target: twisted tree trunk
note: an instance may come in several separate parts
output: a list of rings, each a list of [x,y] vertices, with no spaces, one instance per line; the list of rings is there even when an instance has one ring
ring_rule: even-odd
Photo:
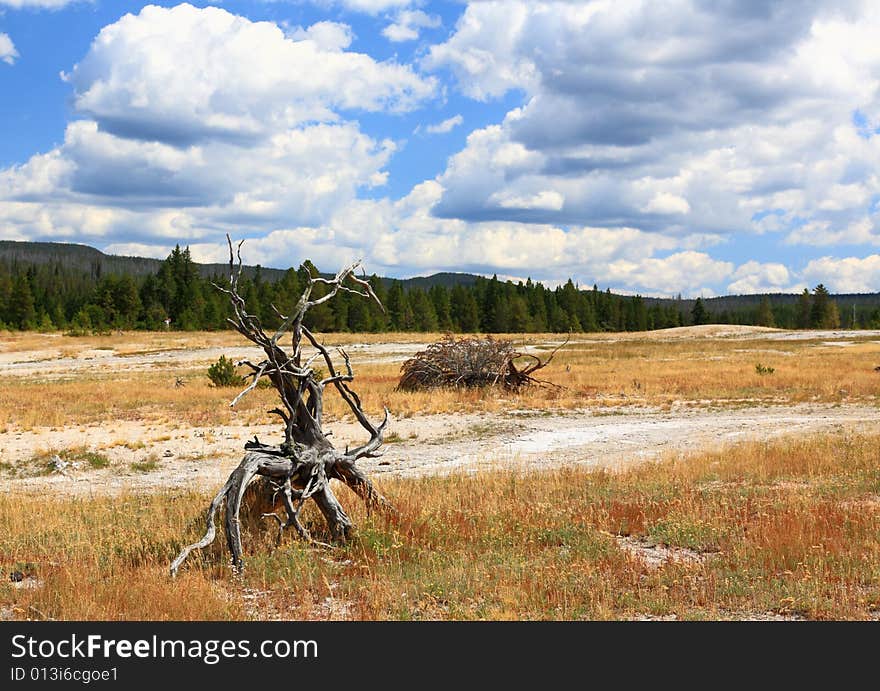
[[[307,310],[331,299],[341,290],[378,301],[368,282],[354,275],[359,263],[344,268],[332,279],[311,277],[292,314],[287,317],[276,312],[283,323],[271,337],[265,333],[259,317],[246,313],[245,302],[237,290],[242,269],[240,242],[235,253],[229,237],[230,270],[229,289],[214,285],[229,296],[235,317],[227,319],[241,334],[264,350],[267,358],[256,365],[246,360],[241,363],[251,368],[251,383],[231,402],[232,407],[264,377],[268,378],[280,396],[282,406],[269,411],[281,417],[284,427],[284,441],[279,445],[262,444],[256,439],[246,444],[246,455],[208,507],[205,533],[201,540],[185,547],[170,565],[172,577],[191,553],[212,543],[216,536],[216,514],[224,504],[224,528],[234,568],[240,570],[243,566],[240,517],[242,501],[249,483],[258,475],[269,481],[284,505],[285,518],[273,513],[266,515],[275,519],[282,533],[292,526],[301,537],[317,544],[300,521],[301,511],[306,500],[313,499],[326,521],[333,541],[345,541],[355,526],[332,490],[329,480],[336,479],[350,487],[369,508],[391,509],[389,502],[376,490],[371,481],[355,464],[359,458],[377,456],[388,420],[388,408],[382,422],[375,426],[364,413],[359,397],[348,385],[354,378],[349,356],[339,349],[345,368],[344,374],[338,371],[329,352],[302,323]],[[339,393],[363,428],[369,433],[369,440],[357,448],[340,452],[333,447],[322,427],[324,391],[330,384]],[[322,359],[329,375],[320,380],[312,366],[317,359]],[[319,282],[330,287],[323,297],[311,299],[312,290]],[[290,356],[278,343],[287,332],[292,337]],[[303,362],[303,338],[315,349],[316,353]]]

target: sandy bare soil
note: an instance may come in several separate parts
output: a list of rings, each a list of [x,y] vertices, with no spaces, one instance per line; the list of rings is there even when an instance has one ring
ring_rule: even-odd
[[[837,430],[880,433],[880,417],[874,407],[852,405],[805,404],[785,407],[749,407],[727,410],[712,410],[682,406],[670,411],[630,407],[590,411],[571,411],[549,414],[544,411],[511,411],[504,413],[449,414],[411,417],[392,421],[382,459],[361,461],[363,468],[381,479],[381,475],[413,476],[468,472],[497,467],[541,469],[567,464],[581,464],[597,468],[615,469],[674,453],[699,451],[749,440],[766,440],[784,435]],[[59,430],[37,429],[0,435],[0,457],[15,465],[26,463],[36,450],[48,451],[85,445],[106,455],[111,461],[110,469],[67,468],[64,472],[35,477],[2,479],[0,491],[24,490],[61,492],[82,495],[181,488],[212,489],[220,486],[242,455],[244,442],[256,434],[264,441],[273,441],[278,434],[277,426],[226,426],[218,428],[175,428],[132,422],[118,422],[108,426],[89,426]],[[361,437],[359,428],[352,422],[330,423],[336,445],[342,446]],[[144,472],[131,467],[148,459],[156,460],[155,468]]]
[[[215,362],[222,354],[234,360],[249,359],[258,363],[265,356],[259,348],[252,346],[224,346],[214,347],[158,350],[147,353],[128,354],[118,353],[113,348],[99,349],[84,349],[74,355],[65,356],[52,349],[18,352],[0,352],[0,377],[38,377],[45,379],[73,376],[91,371],[124,372],[153,371],[160,367],[183,369],[203,368],[206,364]],[[424,348],[425,344],[411,343],[384,343],[380,344],[357,344],[346,346],[345,350],[360,363],[402,362]],[[303,348],[307,358],[314,352],[308,348]]]
[[[878,409],[869,405],[811,404],[764,407],[746,401],[736,406],[713,407],[710,400],[701,405],[675,405],[669,410],[631,406],[580,410],[514,410],[498,413],[442,414],[392,419],[383,459],[361,462],[374,475],[414,476],[476,470],[494,466],[544,468],[566,463],[613,469],[679,452],[692,452],[749,440],[764,440],[782,435],[835,430],[880,431]],[[242,455],[244,442],[258,435],[262,441],[277,441],[278,425],[198,427],[131,420],[61,428],[7,429],[0,438],[0,491],[49,489],[78,495],[177,488],[213,489],[221,484]],[[115,349],[77,346],[76,340],[53,334],[40,350],[16,349],[0,341],[0,379],[40,380],[89,375],[89,371],[112,373],[162,369],[197,369],[225,354],[234,358],[260,358],[258,348],[212,344],[185,348],[176,345],[137,350],[140,336],[134,333]],[[820,346],[851,344],[854,338],[880,338],[880,331],[792,332],[758,327],[710,326],[681,328],[643,334],[589,334],[573,338],[572,345],[611,339],[763,339],[780,341],[810,339]],[[35,476],[34,456],[79,448],[99,452],[109,459],[111,467],[98,470],[73,464],[60,473]],[[400,362],[425,346],[419,343],[391,342],[345,346],[356,362]],[[362,430],[352,421],[338,421],[329,425],[336,445],[362,441]]]
[[[224,355],[234,360],[250,359],[257,362],[263,358],[262,350],[252,346],[232,345],[214,345],[182,348],[171,344],[144,350],[137,348],[138,334],[130,331],[118,350],[112,347],[88,347],[60,334],[46,334],[41,348],[22,350],[0,340],[0,379],[38,377],[44,380],[72,377],[93,372],[127,372],[154,371],[159,368],[192,369],[201,368]],[[788,341],[817,341],[819,347],[851,345],[855,339],[880,339],[880,330],[794,331],[739,325],[707,325],[692,327],[681,327],[647,332],[580,334],[572,336],[569,347],[613,341],[670,341],[704,339]],[[344,346],[354,361],[361,364],[402,362],[426,347],[424,343],[402,342],[356,343]],[[560,345],[563,341],[543,340],[541,351]],[[532,345],[519,346],[521,352],[538,352]],[[306,356],[313,352],[305,347]]]

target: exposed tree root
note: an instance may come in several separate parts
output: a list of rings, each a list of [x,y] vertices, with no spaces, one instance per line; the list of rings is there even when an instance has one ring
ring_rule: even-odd
[[[284,422],[284,442],[277,446],[262,444],[256,439],[246,445],[246,454],[211,503],[206,515],[206,532],[199,541],[183,548],[169,568],[173,577],[193,551],[207,547],[216,537],[216,514],[224,506],[224,529],[233,567],[240,571],[243,565],[240,513],[246,490],[254,478],[261,477],[272,483],[281,500],[286,520],[273,512],[263,513],[261,517],[273,519],[279,528],[279,539],[292,526],[300,537],[317,546],[331,546],[313,539],[300,520],[305,501],[313,500],[326,521],[332,540],[338,542],[348,540],[355,526],[333,492],[329,480],[336,479],[350,487],[365,503],[368,509],[393,510],[389,502],[375,488],[372,482],[355,464],[359,458],[377,456],[388,420],[387,408],[383,421],[376,425],[364,414],[359,396],[349,387],[354,375],[348,355],[340,350],[345,368],[344,373],[338,372],[329,352],[301,322],[308,309],[327,301],[341,290],[376,300],[369,282],[354,276],[355,264],[340,271],[333,280],[312,276],[291,317],[280,315],[283,323],[271,338],[264,332],[259,318],[246,312],[238,287],[242,264],[239,251],[237,268],[230,240],[230,287],[221,289],[229,295],[235,315],[229,322],[243,335],[264,349],[267,359],[257,364],[242,362],[252,369],[252,381],[230,404],[235,405],[242,397],[255,388],[260,378],[267,377],[280,395],[282,406],[271,410]],[[367,443],[343,453],[333,447],[322,428],[323,396],[327,385],[332,385],[349,407],[360,424],[370,435]],[[277,343],[287,331],[291,334],[292,355],[288,355]],[[307,360],[302,362],[302,341],[304,337],[317,352]],[[320,380],[311,365],[320,357],[329,375]],[[319,285],[328,287],[324,296],[312,298],[312,291]]]

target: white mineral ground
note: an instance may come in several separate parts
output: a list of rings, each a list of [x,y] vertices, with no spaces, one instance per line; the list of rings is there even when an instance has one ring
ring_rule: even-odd
[[[748,441],[819,432],[880,432],[880,413],[872,405],[815,403],[764,405],[746,402],[725,406],[679,403],[669,409],[629,406],[557,411],[513,410],[496,413],[440,414],[393,418],[386,435],[395,441],[385,444],[382,459],[364,459],[358,464],[381,484],[383,474],[408,477],[486,470],[499,467],[536,469],[574,464],[595,468],[616,469],[677,453],[692,453]],[[39,452],[85,446],[109,457],[110,467],[99,470],[68,468],[64,474],[0,479],[0,491],[58,491],[71,496],[178,489],[215,490],[239,462],[245,441],[257,435],[265,442],[279,441],[279,424],[201,427],[134,421],[111,421],[63,428],[10,429],[0,435],[0,460],[16,466]],[[62,358],[51,346],[44,351],[0,352],[0,379],[69,377],[86,368],[113,371],[155,371],[157,367],[198,367],[224,354],[233,358],[258,356],[256,348],[220,347],[160,351],[124,356],[109,350],[93,350]],[[853,337],[878,338],[880,331],[789,332],[749,327],[699,327],[655,332],[647,337],[670,339],[704,337],[783,340],[810,338],[821,344],[850,342]],[[346,346],[356,369],[359,363],[403,361],[425,344],[386,343]],[[363,430],[351,420],[328,423],[337,447],[362,440]],[[156,459],[156,470],[137,472],[130,464]]]

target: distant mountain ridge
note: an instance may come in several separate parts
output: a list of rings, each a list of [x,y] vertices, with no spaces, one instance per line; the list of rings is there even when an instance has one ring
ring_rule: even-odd
[[[126,274],[132,276],[144,276],[156,273],[163,263],[162,259],[107,254],[88,245],[69,243],[14,241],[0,240],[0,262],[42,265],[60,262],[71,268],[89,272],[94,278],[106,274]],[[457,285],[471,285],[478,279],[476,275],[464,273],[441,272],[429,276],[404,279],[381,278],[387,285],[398,279],[406,290],[417,287],[426,290],[435,285],[450,287]],[[228,263],[194,263],[203,278],[228,273]],[[264,281],[275,282],[282,278],[287,269],[259,267]],[[251,278],[258,267],[246,264],[243,268],[243,274]]]
[[[706,309],[715,314],[734,311],[745,308],[756,307],[766,298],[775,306],[796,305],[800,297],[800,293],[763,293],[758,294],[731,295],[701,298]],[[830,296],[836,301],[841,309],[850,308],[854,305],[873,304],[880,301],[880,292],[873,293],[848,293],[834,294]],[[696,298],[683,298],[679,300],[672,298],[656,298],[644,297],[646,305],[659,304],[662,308],[677,305],[683,310],[690,311],[696,303]]]
[[[7,262],[39,265],[60,262],[69,267],[89,272],[94,278],[104,274],[126,274],[134,277],[155,274],[163,263],[163,259],[105,254],[92,246],[70,243],[16,241],[0,240],[0,262]],[[758,306],[765,297],[770,299],[774,305],[787,305],[797,303],[798,293],[768,293],[760,294],[732,295],[702,298],[704,306],[713,313],[717,313]],[[470,273],[440,272],[429,276],[400,279],[381,277],[387,286],[398,280],[405,290],[416,288],[427,290],[436,284],[449,288],[457,285],[472,286],[480,277]],[[880,292],[860,294],[832,294],[842,309],[847,309],[854,304],[875,303],[880,299]],[[657,304],[663,307],[676,306],[690,312],[697,298],[685,298],[678,300],[673,298],[643,297],[647,306]],[[229,271],[227,263],[194,263],[203,279]],[[287,269],[260,267],[261,275],[265,281],[276,282],[282,278]],[[251,278],[258,267],[247,264],[242,272]]]
[[[550,289],[542,283],[519,283],[463,273],[440,273],[430,276],[405,279],[375,278],[373,286],[386,310],[356,301],[346,292],[325,309],[311,313],[314,328],[321,331],[454,331],[464,333],[638,331],[712,323],[745,324],[791,328],[880,328],[880,294],[831,296],[821,285],[808,294],[744,295],[689,300],[622,295],[596,288],[579,289],[571,280]],[[81,334],[113,328],[161,329],[169,321],[181,330],[226,328],[224,298],[210,282],[223,282],[229,268],[227,263],[195,264],[187,251],[175,248],[165,260],[109,255],[86,245],[0,241],[0,329],[70,329]],[[269,323],[273,319],[272,304],[282,308],[302,287],[299,269],[309,261],[304,257],[297,270],[250,266],[243,269],[248,306]]]

